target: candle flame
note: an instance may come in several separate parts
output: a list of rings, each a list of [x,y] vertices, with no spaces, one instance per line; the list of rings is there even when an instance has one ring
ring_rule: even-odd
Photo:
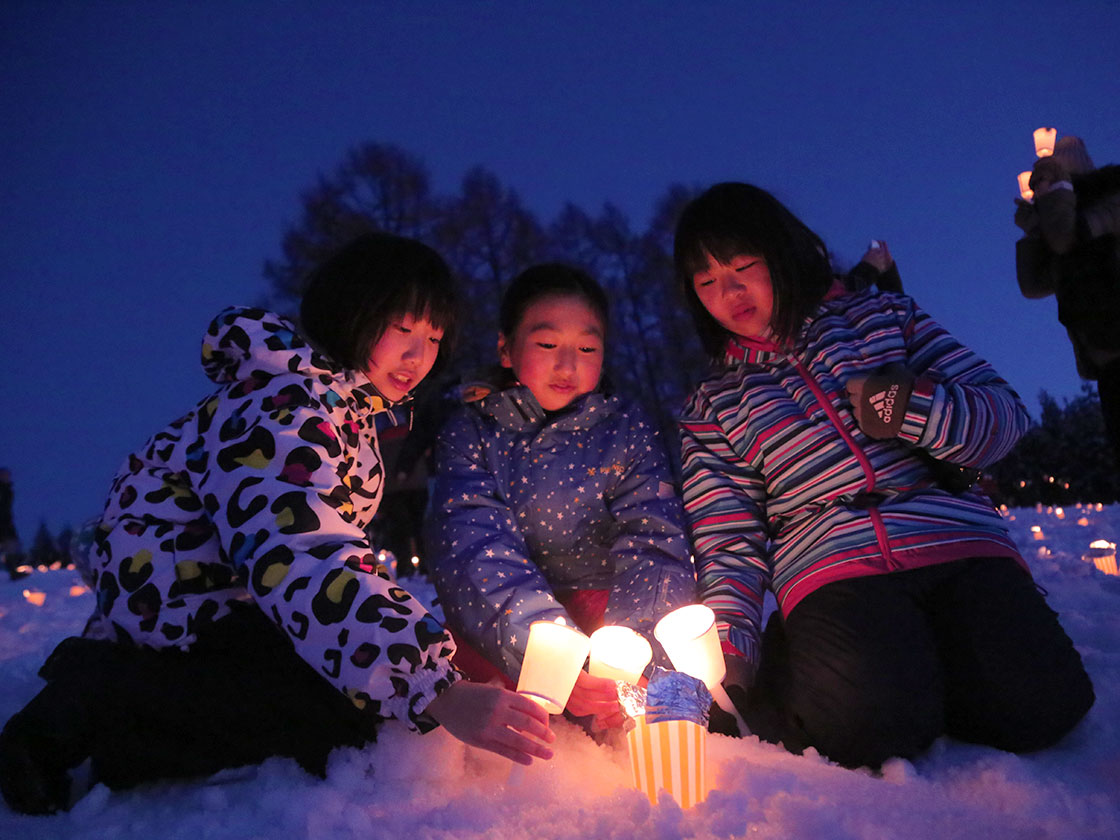
[[[414,568],[418,567],[420,562],[419,557],[414,555],[411,559],[411,563]]]

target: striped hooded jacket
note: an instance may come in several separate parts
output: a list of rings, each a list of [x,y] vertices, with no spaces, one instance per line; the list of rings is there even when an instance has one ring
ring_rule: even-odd
[[[700,595],[716,612],[724,650],[756,664],[765,589],[773,589],[782,615],[788,615],[804,597],[830,582],[981,556],[1020,557],[998,513],[980,491],[952,494],[937,485],[924,453],[956,464],[980,468],[1001,459],[1027,429],[1029,418],[1018,396],[992,367],[954,339],[905,295],[862,293],[826,299],[805,325],[789,353],[771,343],[733,339],[720,370],[701,384],[687,402],[681,422],[684,502],[694,540]],[[859,429],[843,386],[850,376],[872,374],[889,364],[904,364],[916,377],[901,429],[894,440],[872,440]]]

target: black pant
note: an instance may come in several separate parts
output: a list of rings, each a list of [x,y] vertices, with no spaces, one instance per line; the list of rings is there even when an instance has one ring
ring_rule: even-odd
[[[1094,701],[1093,689],[1076,650],[1028,575],[1010,558],[975,558],[925,568],[831,583],[803,599],[784,622],[775,613],[764,632],[759,673],[743,716],[754,734],[799,753],[810,745],[842,765],[877,767],[890,756],[910,758],[923,751],[942,734],[1015,752],[1034,751],[1054,744],[1082,718]]]
[[[34,810],[34,801],[20,805],[21,796],[37,797],[20,787],[24,782],[12,776],[38,773],[48,789],[61,784],[59,774],[90,757],[95,778],[117,790],[148,781],[210,775],[222,769],[256,763],[275,755],[295,758],[307,771],[324,776],[328,753],[338,745],[358,746],[375,738],[377,719],[361,711],[294,652],[291,642],[256,606],[246,605],[214,623],[188,652],[152,649],[79,638],[64,639],[39,672],[47,681],[46,687],[6,725],[0,739],[0,782],[5,796],[16,810]]]

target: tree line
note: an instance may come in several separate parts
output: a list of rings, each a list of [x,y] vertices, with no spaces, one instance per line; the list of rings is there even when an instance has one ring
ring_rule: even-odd
[[[351,149],[333,173],[323,174],[300,197],[300,217],[282,234],[280,258],[267,260],[263,269],[276,308],[293,313],[309,270],[338,246],[359,233],[376,230],[418,238],[441,252],[462,283],[465,329],[448,372],[419,395],[417,444],[406,444],[401,451],[403,474],[431,439],[444,414],[438,395],[451,381],[496,363],[497,311],[501,293],[512,278],[524,268],[543,261],[560,261],[583,268],[603,284],[613,305],[605,373],[616,390],[640,401],[671,444],[676,438],[675,416],[692,387],[709,367],[673,277],[672,238],[678,213],[700,188],[675,183],[664,189],[647,226],[638,230],[618,207],[609,203],[592,213],[569,202],[547,223],[527,208],[515,191],[483,166],[467,171],[454,194],[436,194],[425,162],[398,146],[368,142]],[[1060,404],[1044,392],[1040,393],[1041,415],[1012,453],[988,471],[984,486],[1008,505],[1120,500],[1120,483],[1111,468],[1098,397],[1088,382],[1081,396]]]

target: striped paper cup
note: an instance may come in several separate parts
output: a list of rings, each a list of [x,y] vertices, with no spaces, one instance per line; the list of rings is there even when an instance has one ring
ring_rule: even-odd
[[[664,790],[670,794],[682,809],[687,809],[706,799],[706,729],[693,721],[662,721],[650,724],[642,716],[635,719],[635,727],[627,733],[627,738],[635,787],[647,795],[651,803],[656,804],[659,791]]]

